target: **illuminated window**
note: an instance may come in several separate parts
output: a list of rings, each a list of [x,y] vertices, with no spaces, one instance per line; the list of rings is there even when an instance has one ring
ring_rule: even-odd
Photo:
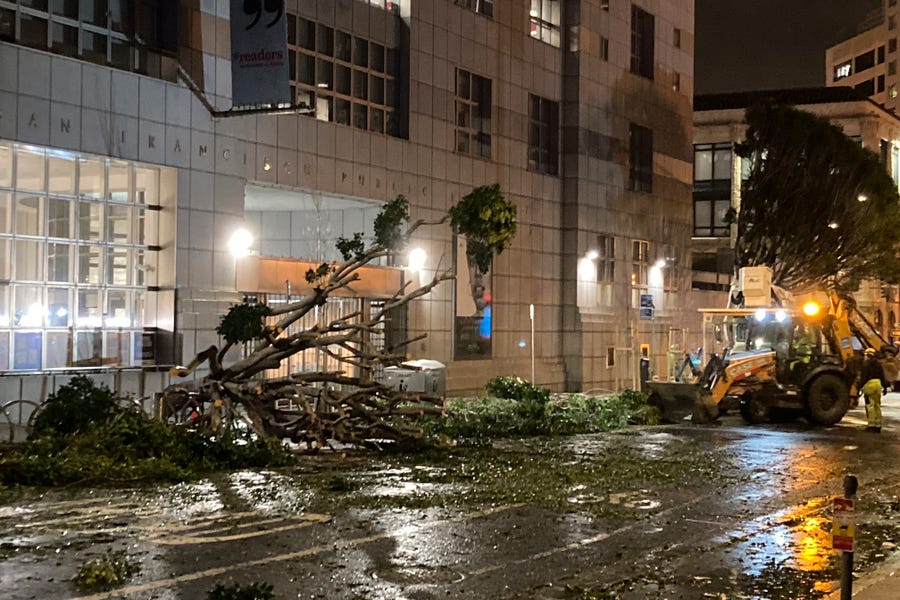
[[[653,133],[651,129],[631,123],[629,133],[629,149],[630,153],[629,168],[629,190],[640,192],[652,192],[653,172]]]
[[[560,0],[531,0],[531,8],[529,13],[530,19],[530,35],[535,38],[539,39],[556,47],[560,46]]]
[[[640,288],[646,288],[648,284],[649,256],[649,242],[642,240],[632,240],[632,262],[631,285]]]
[[[834,72],[834,81],[837,81],[846,77],[850,76],[852,73],[852,66],[850,62],[846,62],[835,67]]]
[[[653,79],[654,73],[654,33],[655,29],[654,16],[638,7],[633,5],[632,10],[631,37],[631,72],[646,78]]]
[[[492,124],[491,119],[492,97],[492,80],[471,73],[462,69],[456,69],[455,125],[455,149],[458,153],[487,158],[491,158],[491,138]]]
[[[148,292],[147,272],[158,273],[158,208],[160,203],[161,169],[112,159],[13,144],[0,144],[0,278],[5,284],[0,287],[0,350],[6,350],[0,370],[38,370],[58,368],[141,365],[142,332],[145,322],[144,309]]]
[[[558,121],[559,107],[558,103],[529,93],[529,133],[528,156],[528,169],[553,175],[558,174],[558,152],[559,128]]]

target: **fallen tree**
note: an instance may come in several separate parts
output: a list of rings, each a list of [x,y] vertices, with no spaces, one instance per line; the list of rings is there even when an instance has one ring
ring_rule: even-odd
[[[329,445],[330,440],[355,444],[382,439],[401,441],[420,436],[423,416],[442,414],[442,397],[392,389],[372,377],[379,367],[395,365],[406,359],[406,348],[425,334],[380,349],[371,341],[383,335],[389,314],[430,293],[440,283],[455,278],[451,269],[438,270],[430,280],[416,287],[407,282],[371,314],[354,313],[298,329],[297,324],[339,291],[347,290],[360,276],[360,269],[378,260],[398,255],[419,228],[451,223],[458,235],[466,236],[469,258],[486,271],[492,258],[509,246],[516,230],[515,206],[505,201],[497,185],[476,188],[438,222],[410,221],[408,202],[402,195],[384,205],[374,221],[374,239],[368,246],[361,232],[336,243],[344,262],[321,264],[305,274],[313,292],[291,303],[274,307],[256,304],[236,304],[222,318],[217,331],[226,342],[221,348],[214,345],[200,352],[187,366],[172,368],[172,376],[187,377],[204,364],[208,370],[200,378],[168,386],[161,399],[167,415],[175,415],[189,407],[197,407],[183,425],[223,432],[243,420],[258,436],[291,440],[313,450]],[[301,371],[277,378],[266,378],[266,371],[278,368],[288,357],[313,348],[337,360],[345,369],[333,371]],[[229,350],[241,343],[248,346],[244,357],[224,365]]]

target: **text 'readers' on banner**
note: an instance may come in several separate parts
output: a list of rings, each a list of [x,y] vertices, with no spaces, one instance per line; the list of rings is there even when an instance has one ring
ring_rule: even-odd
[[[232,104],[236,107],[291,103],[289,79],[289,61],[287,47],[287,19],[284,0],[231,0],[232,92]]]

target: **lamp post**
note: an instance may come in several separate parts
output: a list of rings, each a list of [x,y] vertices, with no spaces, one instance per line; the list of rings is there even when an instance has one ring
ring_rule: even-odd
[[[531,382],[536,385],[535,376],[535,360],[534,337],[534,305],[533,303],[529,305],[529,311],[531,334],[530,350],[531,352]]]

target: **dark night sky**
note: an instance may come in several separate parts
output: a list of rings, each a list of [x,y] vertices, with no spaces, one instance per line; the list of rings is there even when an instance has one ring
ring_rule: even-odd
[[[824,86],[824,49],[857,33],[857,24],[871,11],[881,4],[883,0],[696,0],[695,90],[699,93]]]

